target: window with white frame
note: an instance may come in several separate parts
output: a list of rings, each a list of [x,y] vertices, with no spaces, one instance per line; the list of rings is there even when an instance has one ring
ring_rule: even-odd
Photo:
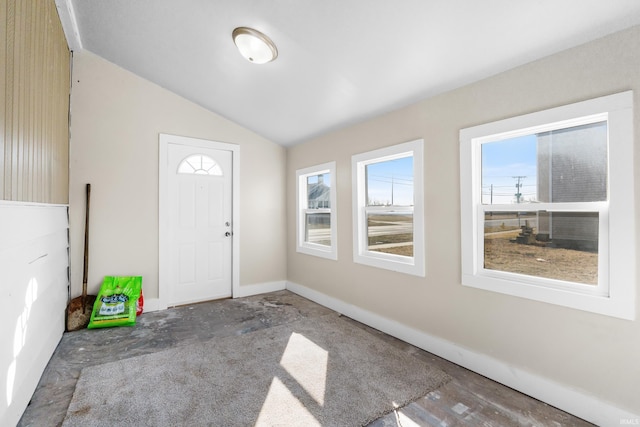
[[[627,319],[635,317],[634,288],[634,250],[633,129],[632,92],[617,94],[460,130],[462,281],[464,285]]]
[[[327,163],[303,169],[297,171],[297,251],[303,253],[337,260],[337,243],[336,204],[336,169],[335,162]]]
[[[424,246],[423,155],[423,140],[417,140],[352,156],[354,253],[354,262],[420,276],[425,276]]]

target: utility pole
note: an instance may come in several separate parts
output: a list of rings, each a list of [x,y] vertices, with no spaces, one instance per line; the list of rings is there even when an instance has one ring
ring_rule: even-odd
[[[490,204],[493,205],[493,184],[491,184],[490,189]],[[493,212],[494,211],[490,212],[490,216],[493,217]]]
[[[391,206],[394,206],[394,177],[392,174],[391,179]]]
[[[522,194],[521,191],[522,185],[523,185],[521,181],[528,177],[525,176],[513,176],[513,178],[517,180],[517,182],[515,186],[517,191],[515,194],[518,205],[520,203]]]
[[[526,176],[515,176],[512,178],[517,179],[516,188],[517,192],[515,194],[517,201],[518,204],[520,204],[521,196],[522,196],[521,189],[523,184],[522,184],[521,180],[525,180]],[[517,214],[518,220],[518,224],[519,228],[521,226],[520,219],[520,213],[518,210]]]

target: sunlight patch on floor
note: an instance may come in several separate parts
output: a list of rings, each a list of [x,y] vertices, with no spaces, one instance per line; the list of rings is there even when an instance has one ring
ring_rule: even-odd
[[[317,420],[293,394],[279,378],[275,377],[272,381],[267,396],[256,421],[255,426],[272,426],[276,420],[278,425],[293,425],[316,426],[322,426]]]
[[[280,364],[320,406],[324,406],[328,358],[328,352],[307,338],[300,334],[296,333],[292,333],[290,337],[286,348],[281,359]]]

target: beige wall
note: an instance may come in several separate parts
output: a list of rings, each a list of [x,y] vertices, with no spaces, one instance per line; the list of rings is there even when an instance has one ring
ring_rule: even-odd
[[[69,65],[70,55],[54,1],[5,0],[0,3],[0,200],[21,201],[66,204],[68,200],[68,148],[69,136],[68,119],[70,70]]]
[[[640,413],[638,394],[640,379],[640,321],[627,321],[462,286],[460,268],[459,129],[630,89],[635,89],[635,128],[640,130],[640,26],[538,61],[380,117],[313,140],[288,150],[287,175],[287,202],[289,218],[295,218],[295,170],[335,159],[337,163],[338,229],[338,262],[296,253],[294,223],[288,225],[288,280],[456,344],[463,348],[492,357],[518,369],[529,372],[636,413]],[[426,279],[356,264],[352,262],[351,174],[351,155],[419,138],[425,140]],[[636,144],[636,171],[640,165],[640,144]],[[635,187],[636,200],[640,201],[640,186]],[[630,238],[640,241],[637,230]]]
[[[97,294],[103,275],[142,275],[145,299],[158,298],[158,134],[165,133],[237,144],[240,148],[240,285],[257,284],[286,279],[285,224],[285,149],[233,123],[86,51],[74,52],[71,112],[70,182],[70,212],[72,280],[72,296],[80,294],[82,282],[85,184],[92,183],[90,230],[89,291]]]

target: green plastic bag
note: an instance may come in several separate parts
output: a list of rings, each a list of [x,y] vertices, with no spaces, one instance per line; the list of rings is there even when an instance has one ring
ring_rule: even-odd
[[[136,322],[136,302],[140,296],[142,285],[142,276],[105,276],[97,297],[95,301],[88,327],[89,329],[110,327],[117,326],[133,326]]]

